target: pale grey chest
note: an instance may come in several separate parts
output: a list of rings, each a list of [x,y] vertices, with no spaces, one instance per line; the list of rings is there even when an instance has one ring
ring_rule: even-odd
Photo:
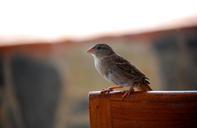
[[[94,62],[96,70],[101,74],[103,74],[102,69],[103,71],[102,67],[101,62],[98,58],[94,57]]]

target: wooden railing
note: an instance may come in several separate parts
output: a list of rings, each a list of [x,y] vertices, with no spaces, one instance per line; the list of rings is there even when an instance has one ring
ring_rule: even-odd
[[[108,95],[101,94],[97,91],[98,92],[89,92],[89,103],[90,125],[91,128],[197,128],[197,91],[160,91],[140,92],[136,92],[122,101],[122,92],[113,92]]]

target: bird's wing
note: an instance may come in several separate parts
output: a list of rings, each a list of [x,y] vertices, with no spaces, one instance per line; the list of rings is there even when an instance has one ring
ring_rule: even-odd
[[[114,62],[113,62],[116,67],[127,77],[134,80],[135,81],[142,81],[140,80],[144,81],[145,80],[147,84],[149,84],[148,79],[143,73],[138,70],[135,66],[131,64],[126,60],[123,58],[119,56],[117,56],[114,58]]]

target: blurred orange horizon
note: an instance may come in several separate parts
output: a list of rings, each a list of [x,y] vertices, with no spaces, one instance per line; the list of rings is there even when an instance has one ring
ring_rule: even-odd
[[[108,33],[104,33],[100,34],[92,35],[85,37],[80,37],[76,38],[72,37],[64,36],[51,39],[52,38],[42,38],[27,36],[1,36],[0,34],[0,46],[18,45],[21,44],[29,44],[42,43],[40,44],[49,43],[67,43],[88,42],[97,40],[101,40],[105,38],[107,39],[116,37],[119,38],[127,36],[133,37],[134,36],[142,35],[146,34],[151,35],[151,33],[159,32],[164,31],[179,29],[186,29],[192,27],[196,27],[197,25],[197,16],[192,16],[194,17],[190,17],[174,20],[168,23],[161,25],[156,26],[151,28],[145,28],[137,30],[123,31],[122,32],[120,31]]]

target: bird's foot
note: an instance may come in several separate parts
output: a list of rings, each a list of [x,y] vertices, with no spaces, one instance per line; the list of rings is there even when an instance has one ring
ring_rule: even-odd
[[[101,94],[108,94],[112,91],[114,90],[112,88],[108,88],[106,89],[102,89]]]
[[[127,92],[126,90],[122,96],[122,100],[124,100],[126,97],[131,95],[132,93],[133,95],[134,90],[132,86]]]
[[[101,94],[108,94],[115,89],[122,88],[122,86],[116,85],[113,86],[106,89],[102,89]]]

